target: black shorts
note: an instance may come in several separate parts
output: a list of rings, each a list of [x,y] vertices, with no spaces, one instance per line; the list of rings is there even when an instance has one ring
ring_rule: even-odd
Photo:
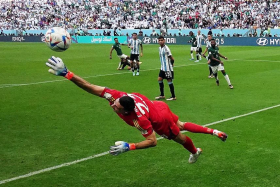
[[[130,60],[132,61],[137,60],[135,61],[139,62],[139,54],[130,54]]]
[[[197,47],[197,51],[200,53],[202,53],[202,48],[201,47]]]
[[[166,71],[160,70],[159,74],[159,78],[160,77],[164,79],[174,79],[174,72],[172,71]]]

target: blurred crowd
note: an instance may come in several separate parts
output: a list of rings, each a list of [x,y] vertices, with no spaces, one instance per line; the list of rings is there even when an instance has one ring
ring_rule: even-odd
[[[84,33],[89,29],[112,29],[116,28],[125,29],[192,29],[200,28],[209,29],[252,29],[261,28],[265,30],[268,28],[278,28],[280,17],[280,2],[273,0],[0,0],[0,30],[13,30],[17,29],[28,30],[34,30],[47,29],[54,26],[59,26],[68,29],[77,29]]]

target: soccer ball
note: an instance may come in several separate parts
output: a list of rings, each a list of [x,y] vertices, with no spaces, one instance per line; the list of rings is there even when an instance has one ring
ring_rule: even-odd
[[[64,29],[60,27],[53,27],[46,32],[45,37],[45,42],[49,48],[57,52],[61,52],[66,50],[70,47],[71,43],[71,37],[69,33]]]

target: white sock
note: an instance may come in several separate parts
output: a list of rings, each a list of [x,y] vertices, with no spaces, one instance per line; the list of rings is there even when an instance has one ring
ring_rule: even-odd
[[[191,57],[193,60],[193,53],[191,53]]]
[[[123,62],[119,62],[118,68],[121,68],[121,63]]]
[[[228,75],[227,74],[224,76],[229,86],[230,84],[231,86],[231,83]]]
[[[201,60],[201,55],[199,53],[199,60]]]

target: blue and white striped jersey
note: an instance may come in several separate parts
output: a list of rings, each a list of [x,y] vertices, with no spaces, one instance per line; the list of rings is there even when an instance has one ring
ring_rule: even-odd
[[[142,43],[143,42],[139,39],[133,40],[135,39],[130,39],[129,41],[129,45],[133,47],[131,50],[131,54],[140,54],[139,49],[140,51],[140,46]]]
[[[197,43],[197,47],[200,47],[198,48],[202,47],[202,40],[205,38],[201,35],[197,35],[196,38]]]
[[[173,67],[171,63],[171,61],[168,57],[172,55],[170,50],[168,46],[164,45],[163,47],[159,47],[159,54],[161,65],[161,70],[164,71],[173,71]]]

